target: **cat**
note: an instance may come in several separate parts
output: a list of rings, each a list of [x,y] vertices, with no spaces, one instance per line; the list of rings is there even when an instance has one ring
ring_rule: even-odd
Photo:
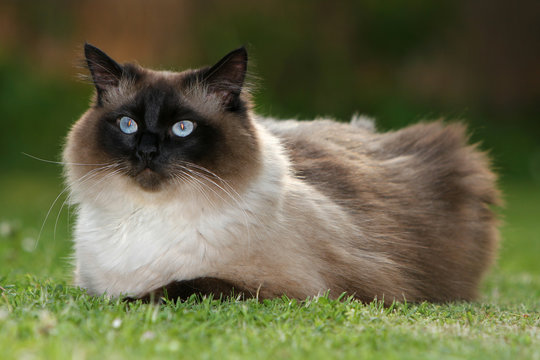
[[[498,220],[492,208],[499,203],[499,194],[488,156],[469,143],[465,126],[459,123],[420,123],[397,131],[378,133],[371,119],[356,116],[347,124],[325,119],[311,121],[277,120],[255,115],[246,82],[247,52],[243,47],[229,53],[213,66],[180,72],[154,71],[130,63],[120,64],[94,46],[85,43],[85,59],[96,90],[89,110],[70,128],[63,154],[66,182],[78,214],[74,230],[75,283],[93,295],[126,296],[137,299],[164,293],[182,298],[194,293],[222,295],[232,291],[260,299],[284,296],[300,299],[326,294],[333,299],[346,293],[361,301],[441,302],[476,299],[481,279],[495,257],[498,244]]]

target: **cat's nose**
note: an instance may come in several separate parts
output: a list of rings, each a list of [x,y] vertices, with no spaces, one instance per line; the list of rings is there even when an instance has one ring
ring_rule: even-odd
[[[152,160],[159,154],[158,143],[159,139],[158,139],[157,135],[149,133],[144,133],[141,137],[136,153],[138,158],[143,161],[147,164]]]
[[[155,150],[146,149],[144,150],[138,150],[137,153],[138,158],[143,161],[147,164],[156,157],[157,153],[158,155],[157,149]]]

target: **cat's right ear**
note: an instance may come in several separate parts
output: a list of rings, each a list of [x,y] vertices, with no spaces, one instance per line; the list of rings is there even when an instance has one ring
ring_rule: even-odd
[[[124,71],[123,67],[112,59],[106,54],[95,46],[85,43],[84,51],[87,64],[97,91],[98,100],[98,104],[101,103],[104,93],[113,88],[118,87]]]

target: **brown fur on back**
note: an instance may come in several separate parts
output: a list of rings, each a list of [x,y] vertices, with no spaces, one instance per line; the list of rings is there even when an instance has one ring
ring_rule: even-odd
[[[320,191],[352,212],[357,226],[363,230],[364,239],[353,245],[378,253],[386,254],[399,265],[411,279],[419,299],[438,301],[453,299],[474,299],[478,286],[484,272],[493,261],[498,243],[497,222],[490,206],[498,204],[499,195],[495,185],[495,176],[489,169],[489,159],[473,145],[467,145],[466,126],[459,124],[445,125],[441,122],[414,125],[399,131],[380,134],[350,125],[327,121],[304,122],[295,127],[270,126],[274,133],[282,139],[291,157],[296,176],[313,185]],[[358,274],[342,272],[348,268],[344,263],[340,273],[328,275],[342,290],[359,295]],[[331,256],[328,261],[336,261]],[[331,269],[336,264],[328,264]]]

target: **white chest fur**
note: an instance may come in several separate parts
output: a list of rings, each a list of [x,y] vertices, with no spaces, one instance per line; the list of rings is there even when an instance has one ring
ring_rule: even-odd
[[[106,212],[90,205],[81,205],[75,233],[75,247],[77,263],[77,284],[86,288],[92,293],[99,294],[105,292],[112,295],[123,293],[134,295],[156,288],[176,279],[186,279],[206,275],[221,263],[231,260],[234,253],[231,249],[244,249],[242,242],[248,240],[245,233],[245,218],[233,210],[199,216],[197,220],[187,216],[181,216],[186,213],[180,206],[152,207],[141,208],[123,213]]]
[[[131,195],[124,192],[125,184],[121,177],[111,178],[107,184],[99,183],[93,190],[91,186],[81,186],[79,182],[74,182],[71,187],[73,197],[78,205],[78,218],[75,231],[76,283],[93,294],[106,293],[112,295],[126,294],[137,296],[176,280],[187,279],[215,274],[221,265],[245,257],[254,241],[261,241],[265,228],[264,224],[275,224],[275,212],[280,208],[283,182],[289,167],[288,162],[278,141],[258,125],[263,151],[262,170],[257,179],[241,194],[233,194],[224,206],[216,207],[207,202],[204,196],[185,198],[185,194],[156,202],[151,199],[137,202],[132,201]]]

